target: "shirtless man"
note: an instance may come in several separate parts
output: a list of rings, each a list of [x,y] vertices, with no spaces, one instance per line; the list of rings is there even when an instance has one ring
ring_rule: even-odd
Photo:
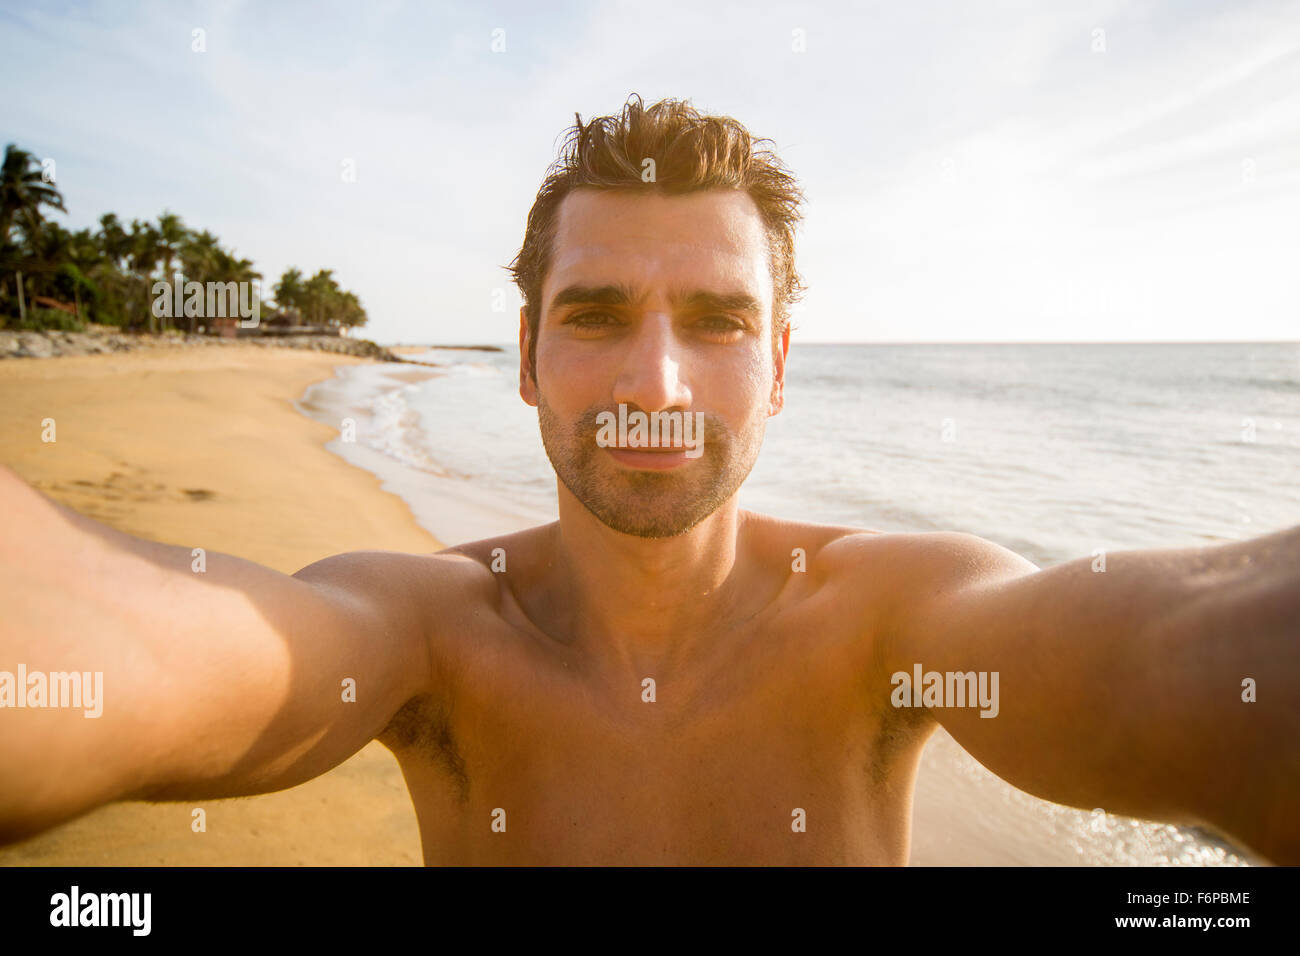
[[[940,723],[981,763],[1023,791],[1077,807],[1211,827],[1276,863],[1300,863],[1300,527],[1221,547],[1112,553],[1100,574],[1089,557],[1046,569],[969,533],[908,534],[802,524],[739,510],[736,496],[758,453],[767,417],[779,413],[790,337],[785,308],[798,287],[790,260],[793,185],[737,125],[669,101],[576,127],[565,166],[543,185],[515,271],[526,298],[520,324],[521,396],[537,408],[544,445],[558,475],[558,522],[428,555],[364,552],[332,556],[289,577],[235,557],[208,554],[205,573],[193,573],[191,551],[123,535],[48,500],[5,469],[0,488],[6,520],[0,535],[0,669],[103,671],[106,702],[98,720],[68,710],[0,709],[0,840],[19,839],[115,799],[201,800],[278,791],[325,773],[377,737],[397,755],[417,812],[427,864],[906,864],[913,788],[921,747]],[[599,412],[703,412],[703,452],[611,448],[597,440]],[[906,682],[918,665],[924,672],[998,674],[998,708],[910,706]]]

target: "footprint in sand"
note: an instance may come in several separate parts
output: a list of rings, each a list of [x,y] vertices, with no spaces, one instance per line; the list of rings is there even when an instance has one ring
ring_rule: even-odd
[[[120,472],[113,472],[104,480],[75,479],[68,482],[39,482],[35,485],[59,500],[65,500],[64,495],[77,498],[77,510],[93,515],[81,500],[88,497],[93,500],[116,501],[126,499],[139,503],[155,502],[170,497],[168,488],[165,484],[146,480],[143,475],[133,476]],[[175,490],[187,500],[196,502],[209,500],[217,497],[217,492],[204,488],[183,488]]]

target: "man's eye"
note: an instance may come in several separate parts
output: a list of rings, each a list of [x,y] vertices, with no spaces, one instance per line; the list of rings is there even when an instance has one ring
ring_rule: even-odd
[[[744,324],[729,316],[721,315],[707,316],[701,320],[701,324],[710,332],[726,332],[736,330],[740,330],[744,328]]]
[[[618,318],[611,313],[599,311],[590,311],[576,314],[565,320],[567,324],[571,324],[579,328],[596,329],[620,324]],[[708,333],[713,334],[727,333],[745,329],[744,324],[733,317],[723,314],[705,316],[698,321],[698,326]]]
[[[572,316],[567,322],[582,327],[598,327],[611,324],[613,318],[609,313],[601,312],[586,312]],[[603,319],[607,321],[599,321]]]

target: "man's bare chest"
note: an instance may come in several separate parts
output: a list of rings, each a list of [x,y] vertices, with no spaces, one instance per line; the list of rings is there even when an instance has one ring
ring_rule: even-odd
[[[922,737],[886,705],[857,660],[834,635],[804,635],[768,628],[743,636],[723,661],[692,672],[627,675],[625,687],[525,647],[516,654],[505,641],[463,665],[451,694],[410,702],[386,739],[400,760],[419,818],[428,863],[905,863],[912,780]]]

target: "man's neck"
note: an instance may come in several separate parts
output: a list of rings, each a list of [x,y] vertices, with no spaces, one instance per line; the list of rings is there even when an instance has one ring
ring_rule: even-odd
[[[683,658],[706,637],[734,616],[743,596],[745,557],[739,543],[744,522],[734,497],[689,531],[669,538],[643,538],[612,531],[592,514],[560,484],[560,520],[556,528],[556,559],[552,580],[557,598],[564,602],[574,643],[613,667],[639,673],[652,666],[663,667]]]

